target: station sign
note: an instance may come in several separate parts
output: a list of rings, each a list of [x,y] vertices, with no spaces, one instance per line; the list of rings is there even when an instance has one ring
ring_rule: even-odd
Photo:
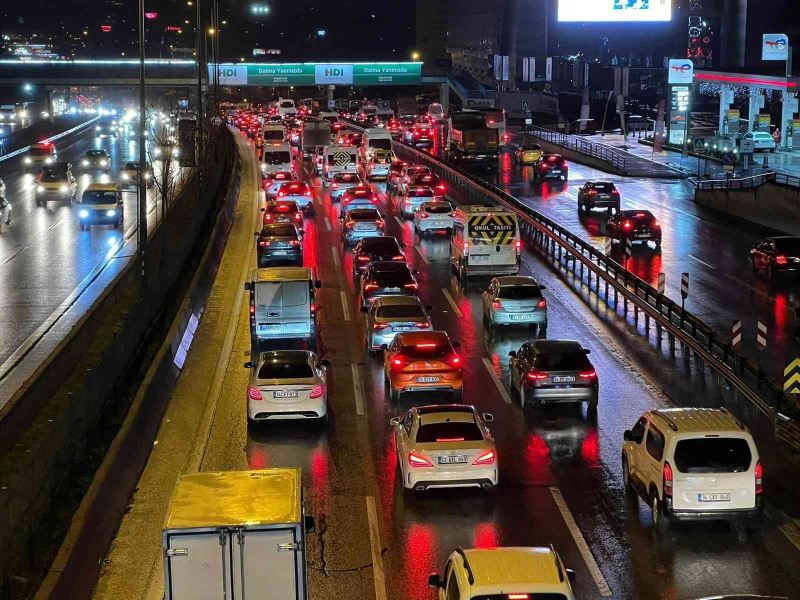
[[[668,82],[670,85],[675,84],[693,84],[694,66],[691,60],[687,58],[682,59],[670,59],[668,63]]]
[[[421,83],[422,62],[402,62],[398,63],[282,63],[234,63],[218,65],[219,85],[252,86],[256,85],[269,86],[358,85],[397,85]],[[213,65],[209,65],[209,75],[213,74]]]
[[[790,48],[787,34],[764,34],[762,37],[762,60],[767,61],[788,61]]]

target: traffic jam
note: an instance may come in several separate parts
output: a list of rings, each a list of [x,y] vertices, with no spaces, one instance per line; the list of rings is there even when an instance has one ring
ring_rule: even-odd
[[[289,428],[319,427],[334,436],[330,405],[334,381],[351,375],[334,371],[325,338],[334,327],[357,328],[363,346],[353,352],[374,378],[360,384],[366,411],[385,416],[385,456],[374,456],[376,468],[389,470],[408,511],[450,510],[470,515],[463,502],[479,504],[485,513],[516,509],[519,502],[535,502],[518,481],[548,471],[560,455],[579,456],[567,468],[579,480],[592,479],[601,454],[618,465],[623,492],[602,497],[618,511],[642,511],[642,522],[656,537],[648,542],[698,535],[693,528],[720,521],[741,523],[758,532],[764,509],[764,470],[754,438],[740,420],[725,409],[656,406],[637,400],[620,407],[621,370],[597,335],[580,335],[596,325],[576,322],[571,291],[530,256],[523,241],[517,213],[503,206],[473,203],[424,165],[396,157],[397,143],[443,158],[460,168],[490,173],[511,162],[535,183],[568,180],[570,164],[561,156],[523,142],[510,149],[503,112],[483,109],[447,115],[433,102],[424,113],[394,114],[373,100],[325,112],[283,98],[263,107],[229,108],[223,116],[253,144],[261,170],[260,230],[255,235],[257,268],[245,284],[251,340],[246,406],[249,436],[270,422],[285,421]],[[587,566],[582,572],[565,553],[558,538],[505,548],[489,527],[470,548],[440,547],[436,559],[412,570],[414,582],[403,584],[406,598],[569,599],[612,595],[597,563],[558,492],[552,478],[544,480]],[[577,211],[582,214],[607,213],[607,235],[623,249],[628,241],[661,250],[661,225],[648,210],[626,210],[612,181],[586,181],[577,191]],[[323,253],[338,271],[340,306],[334,305],[321,275]],[[509,450],[507,439],[522,421],[535,432],[527,448]],[[613,407],[615,437],[599,440],[598,414],[606,403]],[[637,378],[635,370],[621,376]]]

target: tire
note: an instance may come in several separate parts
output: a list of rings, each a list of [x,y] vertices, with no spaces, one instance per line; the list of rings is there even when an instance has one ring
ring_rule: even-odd
[[[527,402],[525,390],[524,385],[521,385],[519,389],[519,398],[521,409],[524,411],[527,407]]]
[[[757,271],[757,267],[756,266],[754,257],[751,257],[750,261],[751,269],[753,272]]]
[[[400,393],[398,390],[394,390],[390,385],[389,390],[389,396],[391,401],[394,402],[398,402],[400,399]]]
[[[628,499],[632,499],[636,497],[636,492],[631,483],[630,478],[630,473],[629,468],[628,461],[625,455],[623,453],[622,459],[622,463],[623,483],[624,491]]]
[[[767,277],[770,282],[774,281],[775,275],[772,265],[767,266]]]
[[[649,501],[652,522],[654,529],[661,531],[665,531],[669,528],[670,524],[669,518],[663,510],[662,504],[655,490],[651,490],[650,503]]]

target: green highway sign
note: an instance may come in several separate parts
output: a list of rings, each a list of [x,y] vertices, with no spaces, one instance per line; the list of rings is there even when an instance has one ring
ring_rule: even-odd
[[[400,62],[395,63],[234,63],[217,65],[220,85],[244,86],[283,86],[287,85],[300,86],[325,85],[396,85],[421,83],[421,62]],[[214,65],[209,65],[209,78],[213,76]]]

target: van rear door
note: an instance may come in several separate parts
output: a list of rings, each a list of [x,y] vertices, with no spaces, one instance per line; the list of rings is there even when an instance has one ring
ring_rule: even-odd
[[[295,529],[241,530],[232,536],[232,572],[234,584],[234,598],[258,598],[262,600],[297,600],[305,597],[304,584],[297,563],[300,552],[300,544],[295,535]]]
[[[305,281],[264,281],[255,283],[255,332],[257,337],[262,338],[301,337],[310,336],[312,331],[311,301],[309,283]]]
[[[467,230],[469,245],[468,267],[472,270],[491,270],[498,267],[515,268],[517,264],[517,251],[516,242],[519,238],[517,223],[515,215],[491,213],[471,216],[468,221]]]

